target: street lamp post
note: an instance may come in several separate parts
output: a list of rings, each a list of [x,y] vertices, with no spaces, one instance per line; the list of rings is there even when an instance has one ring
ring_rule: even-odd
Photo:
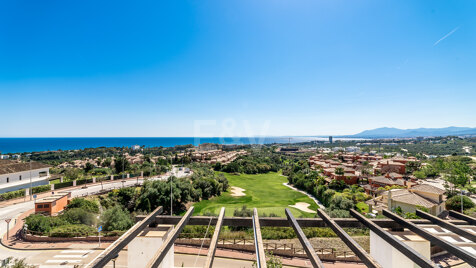
[[[29,193],[30,195],[30,200],[32,200],[32,174],[31,169],[32,171],[31,162],[31,156],[30,154],[29,165],[29,169],[30,185]]]
[[[465,193],[464,189],[463,191],[462,189],[460,193],[461,195],[461,212],[462,214],[464,209],[463,204],[463,196]]]
[[[174,172],[173,165],[173,160],[171,157],[171,167],[170,184],[170,192],[171,190],[170,197],[170,204],[171,206],[170,211],[170,215],[173,216],[173,207],[172,209],[173,203],[172,181]]]

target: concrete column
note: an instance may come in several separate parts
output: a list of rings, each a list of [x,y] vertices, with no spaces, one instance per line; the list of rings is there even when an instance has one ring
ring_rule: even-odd
[[[143,177],[143,173],[144,174],[142,170],[141,173],[140,177]]]
[[[51,191],[54,191],[55,187],[54,188],[54,184],[51,184]]]
[[[130,178],[130,174],[127,174],[126,178],[129,179]]]
[[[62,183],[64,179],[62,178],[64,177],[60,177],[60,182]]]
[[[73,180],[73,186],[76,186],[76,180]]]
[[[29,196],[29,188],[25,188],[25,196]]]
[[[114,176],[112,174],[110,177],[111,182],[113,179],[114,181]]]
[[[377,235],[371,231],[370,234],[370,253],[373,258],[385,268],[415,268],[419,267],[415,263]],[[405,232],[391,232],[392,235],[397,236],[404,243],[425,257],[430,259],[430,242],[418,236],[413,234],[412,232],[407,231]]]
[[[93,177],[92,179],[92,183],[96,183],[96,177]]]
[[[140,234],[136,237],[129,243],[128,248],[127,255],[128,267],[145,267],[149,261],[153,258],[157,250],[157,247],[160,247],[170,234],[174,226],[160,225],[155,228],[147,228]],[[159,268],[174,267],[174,246],[172,245],[162,262]]]

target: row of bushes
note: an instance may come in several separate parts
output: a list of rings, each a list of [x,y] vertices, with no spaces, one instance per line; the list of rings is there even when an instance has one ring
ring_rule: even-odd
[[[50,185],[43,185],[41,186],[37,186],[32,188],[32,193],[34,194],[43,192],[50,191],[51,187]]]
[[[129,229],[134,223],[132,218],[128,211],[127,211],[117,204],[105,210],[98,221],[99,206],[96,201],[83,198],[74,198],[68,205],[64,212],[57,216],[46,216],[39,214],[32,214],[25,218],[25,222],[28,230],[35,234],[56,237],[80,237],[96,235],[96,226],[100,224],[103,226],[103,230],[109,232],[107,235],[116,235],[120,232]]]
[[[59,189],[73,186],[73,181],[66,181],[68,182],[63,182],[57,183],[55,184],[55,188],[56,190]]]
[[[3,201],[21,197],[24,197],[25,195],[25,189],[20,189],[22,190],[18,190],[0,194],[0,201]],[[34,194],[49,191],[51,186],[49,185],[43,185],[41,186],[37,186],[32,188],[32,193]]]

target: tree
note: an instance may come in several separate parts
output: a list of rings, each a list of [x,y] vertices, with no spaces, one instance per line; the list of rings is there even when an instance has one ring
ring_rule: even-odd
[[[445,175],[444,178],[447,183],[445,184],[445,188],[447,188],[449,192],[448,195],[451,196],[455,195],[456,193],[457,188],[464,188],[469,181],[470,177],[469,178],[469,174],[462,170],[454,169],[450,172],[450,174]]]
[[[111,158],[107,157],[109,158],[104,159],[102,163],[102,166],[105,167],[110,167],[112,163],[112,162]]]
[[[469,197],[465,196],[460,196],[456,195],[446,200],[446,209],[448,210],[452,210],[459,211],[461,208],[461,198],[463,201],[463,205],[464,209],[470,209],[474,207],[475,207],[475,205]]]
[[[344,169],[341,167],[336,167],[335,170],[335,174],[338,175],[344,175],[345,173],[344,174]]]
[[[358,202],[364,201],[369,198],[368,197],[364,192],[363,188],[362,188],[357,185],[352,185],[352,186],[346,189],[344,189],[343,194],[345,197],[353,201],[355,205]]]
[[[64,172],[64,178],[68,180],[77,180],[83,177],[83,172],[81,169],[75,168],[66,168]]]
[[[67,209],[60,217],[66,221],[71,224],[82,224],[90,226],[94,225],[96,221],[96,215],[82,208],[70,208],[72,209]]]
[[[405,169],[406,173],[410,174],[420,169],[421,165],[421,163],[417,161],[410,161],[406,163],[406,167]]]
[[[89,173],[90,171],[94,169],[94,165],[92,164],[93,163],[87,162],[84,168],[85,173]]]
[[[353,208],[354,206],[354,202],[340,194],[335,194],[331,199],[329,203],[328,209],[331,210],[349,210]]]
[[[114,167],[117,174],[121,173],[130,169],[130,164],[126,158],[122,156],[117,158],[116,158],[114,162]]]
[[[131,217],[129,212],[119,206],[115,206],[115,207],[109,209],[105,211],[103,215],[101,217],[101,221],[103,225],[104,230],[107,231],[113,231],[117,230],[121,231],[129,229],[134,223]]]

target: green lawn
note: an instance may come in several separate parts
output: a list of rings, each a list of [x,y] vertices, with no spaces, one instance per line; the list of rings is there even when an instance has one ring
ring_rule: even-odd
[[[276,173],[272,173],[253,175],[233,175],[224,173],[229,182],[230,186],[236,186],[245,189],[246,196],[238,197],[231,196],[231,189],[221,195],[221,196],[199,202],[194,204],[195,208],[194,215],[200,215],[207,212],[218,214],[221,207],[226,207],[226,216],[233,216],[234,208],[240,208],[244,205],[251,209],[257,207],[260,215],[263,213],[267,214],[274,213],[281,217],[285,217],[284,209],[289,208],[295,217],[314,217],[314,213],[308,213],[288,206],[300,202],[305,202],[310,204],[309,208],[316,211],[318,207],[313,200],[303,194],[293,190],[283,185],[283,183],[287,182],[287,178]]]

